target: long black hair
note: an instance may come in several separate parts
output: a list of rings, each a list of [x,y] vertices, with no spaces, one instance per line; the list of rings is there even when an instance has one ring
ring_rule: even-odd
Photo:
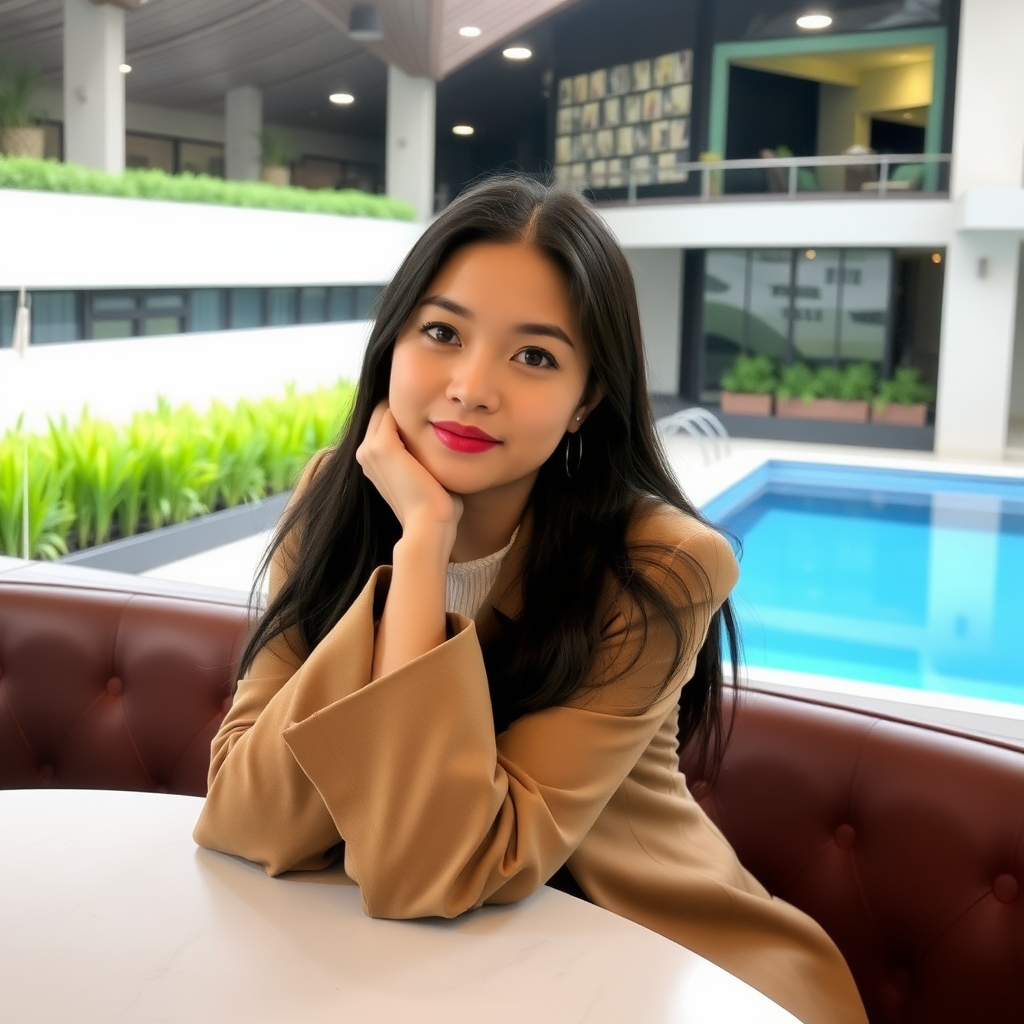
[[[693,641],[664,582],[664,552],[643,552],[626,545],[627,526],[642,504],[657,498],[705,522],[674,481],[658,437],[649,399],[634,282],[625,255],[600,217],[580,195],[518,176],[502,176],[478,182],[429,224],[380,296],[351,414],[337,445],[281,521],[260,571],[266,573],[276,551],[285,543],[290,573],[257,625],[243,654],[240,671],[244,675],[263,646],[284,633],[302,656],[313,650],[354,601],[377,566],[389,563],[401,530],[392,511],[354,459],[376,404],[388,396],[392,351],[400,331],[447,260],[459,249],[475,242],[529,244],[563,270],[590,360],[588,390],[599,386],[605,393],[580,430],[586,451],[578,469],[568,479],[562,445],[541,467],[530,498],[534,526],[524,564],[521,615],[486,660],[497,729],[523,714],[562,703],[585,687],[594,652],[608,623],[599,621],[610,579],[638,614],[644,636],[651,614],[667,620],[675,640],[675,665],[649,696],[648,706],[658,698]],[[720,763],[728,733],[722,718],[722,632],[728,635],[733,686],[737,676],[738,636],[729,601],[713,616],[692,680],[682,689],[679,741],[695,744],[699,758],[712,775]],[[694,603],[710,599],[710,582],[695,561],[688,576],[701,580],[703,593],[690,595]]]

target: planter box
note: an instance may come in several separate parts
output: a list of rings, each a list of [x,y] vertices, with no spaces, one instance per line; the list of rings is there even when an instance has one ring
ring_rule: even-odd
[[[815,399],[809,402],[799,398],[783,399],[779,397],[776,401],[776,415],[783,418],[800,419],[829,420],[864,423],[868,421],[869,405],[867,401],[847,401],[832,399]]]
[[[754,394],[723,391],[721,395],[720,406],[721,412],[732,415],[761,416],[770,416],[772,412],[772,404],[773,396],[769,394]]]
[[[927,418],[927,404],[908,404],[890,403],[882,412],[873,408],[871,412],[871,422],[896,426],[919,427],[925,426]]]
[[[43,128],[35,126],[0,128],[0,153],[12,156],[22,156],[43,159],[45,146],[45,137]]]

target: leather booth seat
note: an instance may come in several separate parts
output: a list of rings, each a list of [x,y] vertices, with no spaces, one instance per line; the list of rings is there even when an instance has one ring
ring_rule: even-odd
[[[690,773],[691,787],[752,870],[772,892],[807,911],[833,936],[851,966],[874,1024],[1021,1024],[1024,1014],[1024,751],[1011,745],[772,693],[747,691],[740,700],[726,760],[714,787]],[[242,595],[195,591],[154,580],[61,567],[10,563],[0,566],[0,788],[88,787],[204,794],[209,744],[229,703],[248,620]]]

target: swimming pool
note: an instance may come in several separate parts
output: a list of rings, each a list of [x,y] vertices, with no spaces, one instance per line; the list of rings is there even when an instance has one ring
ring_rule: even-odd
[[[771,460],[703,506],[706,514],[741,539],[741,573],[735,596],[747,665],[1024,705],[1024,480],[989,476],[882,469]]]

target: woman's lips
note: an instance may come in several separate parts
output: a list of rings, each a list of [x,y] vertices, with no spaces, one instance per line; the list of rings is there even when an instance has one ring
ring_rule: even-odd
[[[432,422],[431,426],[437,438],[443,445],[451,450],[462,453],[481,453],[489,450],[502,443],[479,429],[452,422]]]

